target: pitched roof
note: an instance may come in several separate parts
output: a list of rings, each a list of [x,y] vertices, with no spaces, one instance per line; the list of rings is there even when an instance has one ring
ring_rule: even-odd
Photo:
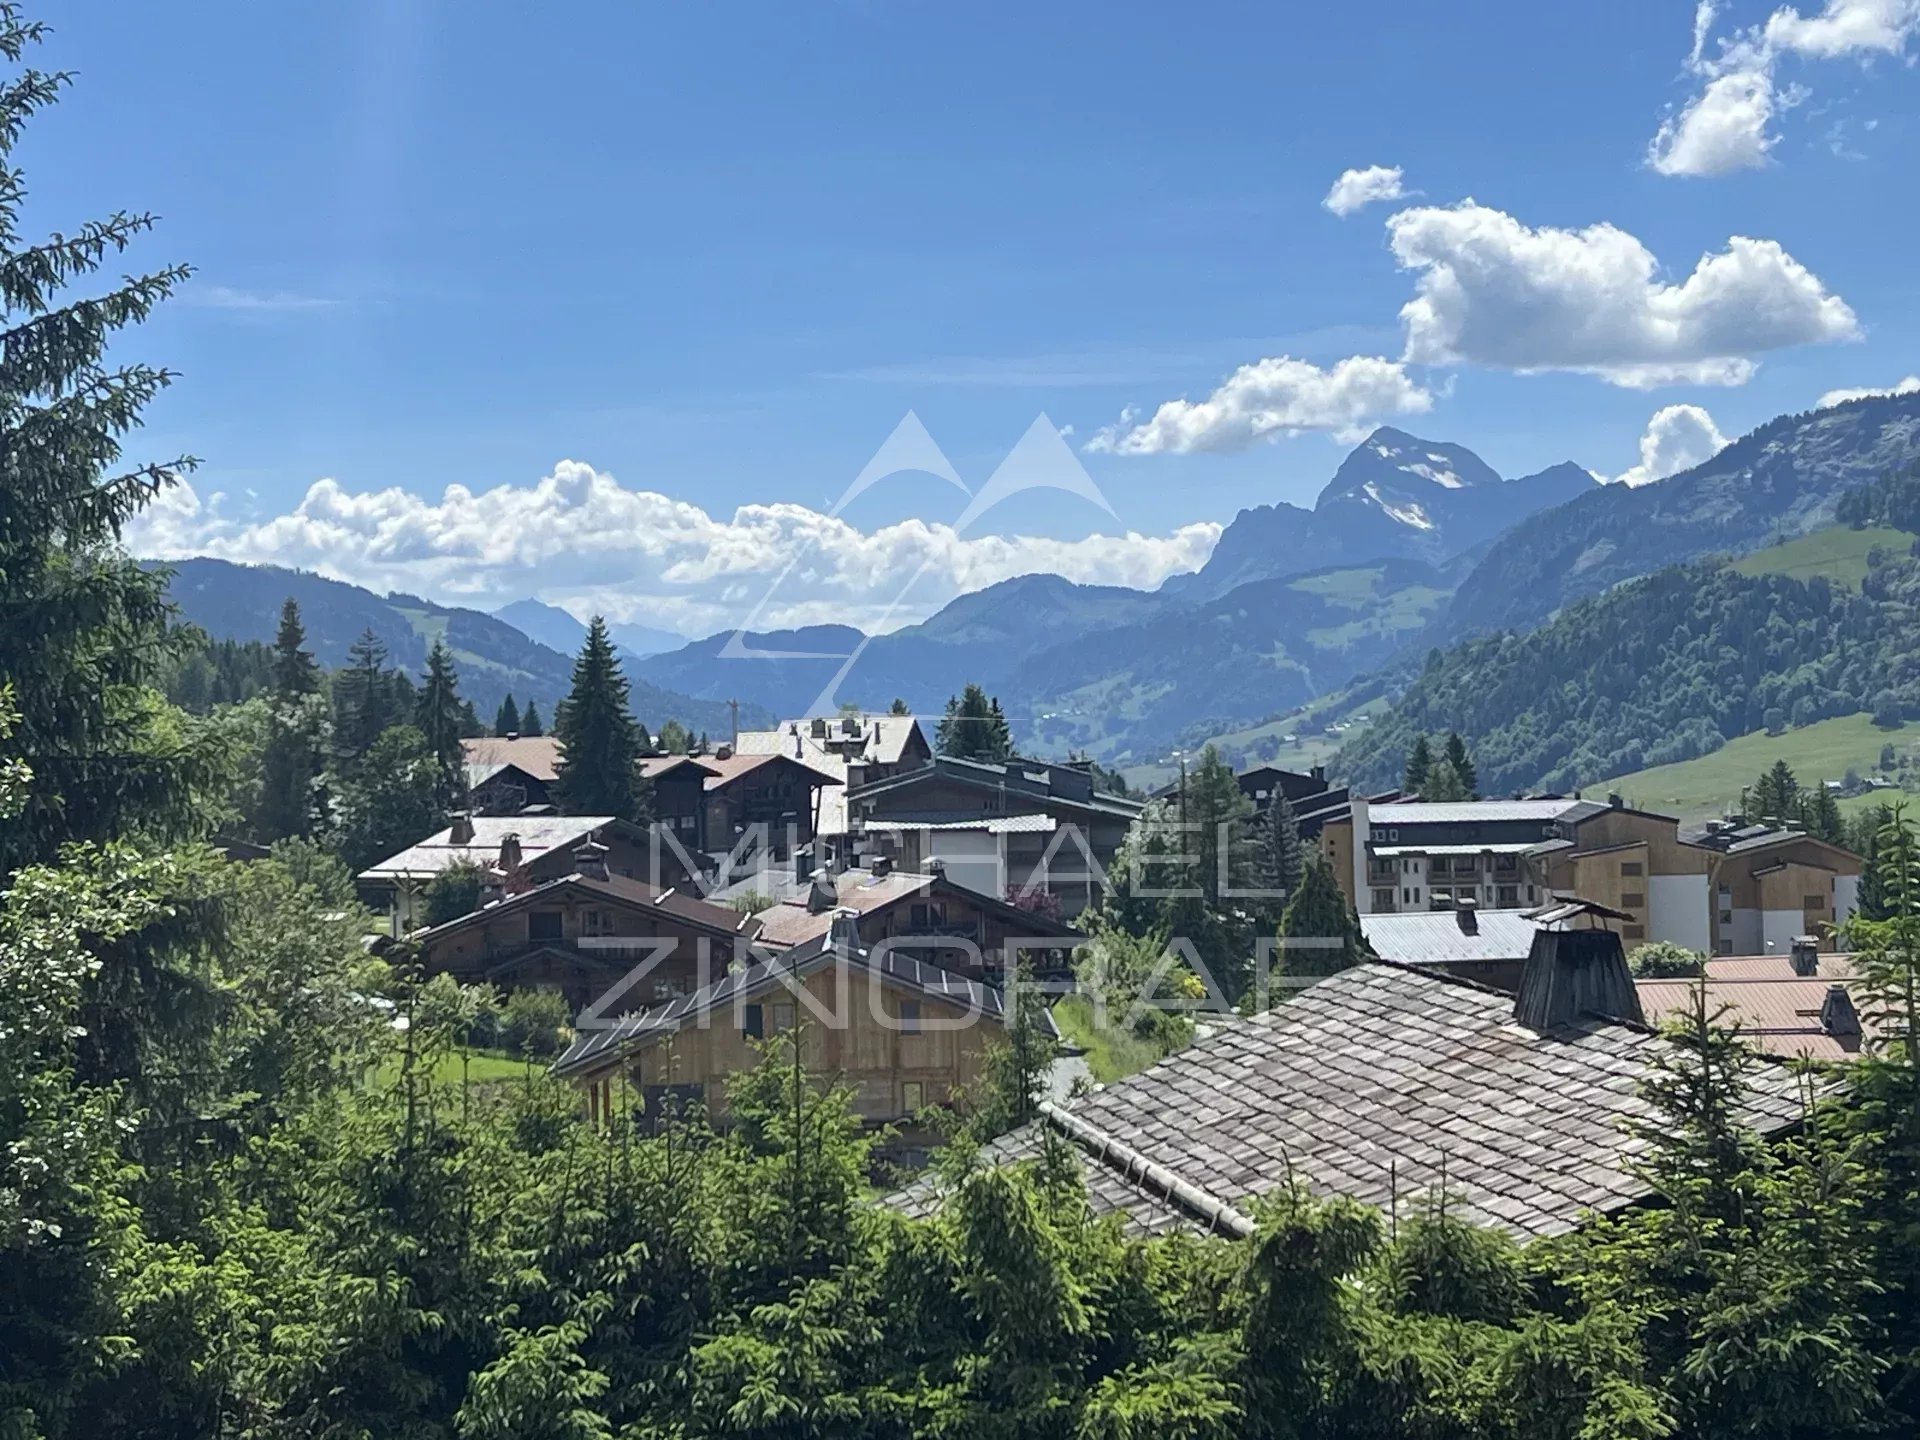
[[[752,917],[673,887],[659,887],[634,878],[616,875],[601,878],[570,874],[489,903],[465,915],[413,934],[413,940],[425,942],[516,909],[558,900],[567,890],[578,890],[633,909],[665,915],[685,925],[722,937],[752,939],[759,929]]]
[[[472,817],[473,839],[465,844],[454,844],[451,826],[363,870],[358,877],[364,880],[395,879],[405,876],[430,876],[458,864],[492,865],[498,860],[501,844],[510,835],[517,836],[524,864],[555,849],[575,847],[606,827],[625,824],[611,816],[514,815]]]
[[[1474,910],[1475,931],[1470,933],[1461,928],[1458,911],[1383,913],[1360,916],[1360,923],[1370,947],[1383,959],[1412,965],[1526,959],[1539,926],[1525,912],[1520,910]]]
[[[998,987],[973,981],[891,949],[872,951],[857,947],[843,954],[824,935],[818,941],[774,958],[757,960],[666,1004],[619,1019],[607,1027],[580,1036],[552,1066],[553,1074],[562,1077],[597,1068],[616,1056],[644,1046],[704,1016],[711,1015],[836,963],[873,975],[887,984],[914,992],[987,1020],[1004,1021],[1006,1013],[1004,994]]]
[[[788,766],[806,773],[810,783],[823,786],[840,786],[845,782],[789,755],[768,753],[758,754],[735,754],[726,757],[700,756],[699,763],[713,773],[704,784],[707,790],[721,789],[748,775],[771,767]]]
[[[1728,1012],[1723,1023],[1738,1024],[1742,1037],[1759,1052],[1785,1059],[1804,1057],[1822,1060],[1847,1060],[1860,1053],[1862,1035],[1833,1032],[1822,1020],[1829,989],[1846,986],[1856,975],[1850,959],[1842,954],[1819,955],[1817,973],[1807,977],[1795,973],[1789,956],[1714,957],[1706,963],[1706,987],[1709,1014],[1724,1006]],[[1690,1012],[1696,980],[1681,977],[1637,980],[1636,987],[1649,1023]]]
[[[497,772],[499,767],[510,765],[539,780],[550,783],[557,778],[561,749],[557,736],[484,737],[462,740],[463,759],[468,766],[486,766]]]
[[[929,890],[938,878],[930,874],[898,871],[877,879],[868,871],[849,870],[835,878],[837,901],[833,907],[819,911],[808,910],[808,891],[756,913],[755,918],[761,923],[760,942],[768,946],[800,946],[829,932],[835,910],[853,910],[864,916]]]
[[[1295,1178],[1316,1193],[1345,1195],[1387,1209],[1424,1203],[1433,1186],[1444,1183],[1458,1214],[1524,1238],[1570,1231],[1588,1210],[1614,1210],[1647,1197],[1647,1187],[1628,1168],[1642,1145],[1624,1134],[1620,1122],[1649,1114],[1635,1087],[1666,1042],[1642,1027],[1586,1020],[1542,1036],[1515,1023],[1512,997],[1434,972],[1378,962],[1359,965],[1295,994],[1268,1014],[1220,1019],[1211,1033],[1142,1073],[1065,1103],[1068,1115],[1118,1144],[1129,1158],[1117,1176],[1096,1160],[1090,1196],[1096,1210],[1120,1210],[1134,1228],[1152,1231],[1194,1223],[1192,1211],[1137,1178],[1143,1161],[1234,1208]],[[1745,1105],[1750,1123],[1770,1134],[1800,1119],[1794,1077],[1774,1066],[1756,1071]],[[924,1179],[887,1202],[919,1214],[939,1203],[938,1182]],[[1039,1136],[1010,1136],[1001,1154],[1033,1154]]]
[[[947,817],[943,812],[928,812],[940,818],[917,819],[909,815],[895,814],[883,820],[864,821],[864,830],[882,832],[908,831],[981,832],[990,834],[1051,833],[1058,828],[1057,818],[1044,814],[1032,814],[1001,816],[969,816],[958,818]]]
[[[1005,795],[1008,805],[1038,807],[1053,805],[1096,812],[1131,821],[1144,810],[1144,802],[1093,789],[1090,773],[1075,767],[1016,757],[1002,764],[962,759],[941,755],[921,766],[855,788],[849,794],[849,801],[899,791],[933,781],[952,782]]]

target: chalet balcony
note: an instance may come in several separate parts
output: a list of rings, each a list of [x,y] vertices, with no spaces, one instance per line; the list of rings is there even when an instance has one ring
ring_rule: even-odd
[[[1370,861],[1367,868],[1367,878],[1370,886],[1390,886],[1399,884],[1399,871],[1395,862],[1374,862]]]

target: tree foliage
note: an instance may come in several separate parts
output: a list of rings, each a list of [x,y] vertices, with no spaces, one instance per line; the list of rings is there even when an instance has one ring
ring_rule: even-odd
[[[648,817],[649,798],[637,765],[648,744],[628,705],[629,687],[601,617],[595,616],[575,664],[571,691],[560,711],[555,732],[563,749],[554,793],[565,812],[575,814],[609,815],[639,823]]]

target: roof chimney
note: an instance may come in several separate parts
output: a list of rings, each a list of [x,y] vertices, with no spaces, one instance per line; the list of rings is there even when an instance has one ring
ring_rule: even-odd
[[[714,755],[715,760],[725,761],[733,758],[734,751],[732,745],[723,742],[716,747]]]
[[[606,858],[609,847],[589,838],[573,851],[576,873],[583,878],[603,881],[610,878]]]
[[[834,912],[829,931],[831,947],[842,956],[850,958],[859,949],[858,922],[860,917],[857,911],[849,909],[841,909]]]
[[[1820,1012],[1821,1027],[1829,1034],[1838,1037],[1857,1037],[1863,1032],[1860,1017],[1848,991],[1843,985],[1833,984],[1828,987]]]
[[[1644,1016],[1618,934],[1605,927],[1577,929],[1541,929],[1536,933],[1521,978],[1514,1014],[1519,1023],[1543,1035],[1586,1018],[1614,1019],[1644,1023]]]
[[[522,862],[522,849],[520,839],[517,832],[509,832],[502,837],[499,853],[498,864],[500,870],[506,873],[510,873],[518,869]]]
[[[803,757],[803,741],[799,735],[795,733],[793,752],[796,759]]]
[[[887,855],[876,855],[871,858],[869,866],[871,875],[876,879],[885,878],[892,873],[892,857]]]
[[[838,902],[837,885],[823,868],[813,872],[810,882],[807,904],[808,913],[817,914],[834,909]]]
[[[467,846],[473,842],[475,834],[473,819],[469,812],[459,812],[452,815],[449,836],[449,843],[456,846]]]
[[[1477,902],[1470,898],[1463,898],[1458,901],[1454,911],[1458,927],[1463,934],[1474,935],[1478,934],[1477,911]]]
[[[1790,963],[1794,973],[1802,977],[1812,977],[1818,973],[1818,946],[1815,937],[1802,935],[1794,938],[1790,948]]]
[[[1617,809],[1623,808],[1623,796],[1618,792],[1609,792],[1607,798],[1607,802],[1610,808]]]

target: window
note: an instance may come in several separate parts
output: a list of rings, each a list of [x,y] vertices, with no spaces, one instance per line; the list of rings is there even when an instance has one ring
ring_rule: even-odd
[[[1393,889],[1374,889],[1372,897],[1372,908],[1377,912],[1392,912],[1395,905]]]
[[[1514,885],[1503,885],[1498,888],[1498,904],[1500,908],[1512,909],[1518,907],[1518,887]]]
[[[1410,903],[1412,898],[1410,887],[1402,887],[1401,892],[1401,899],[1403,903]]]
[[[743,1037],[763,1038],[765,1033],[763,1007],[758,1004],[751,1004],[744,1007],[742,1015],[742,1033]]]
[[[793,1029],[795,1022],[795,1005],[791,1002],[779,1002],[771,1007],[773,1028],[777,1032]]]
[[[528,936],[530,941],[559,940],[563,938],[563,914],[558,910],[531,911],[528,917]]]
[[[1818,894],[1808,894],[1803,896],[1803,909],[1808,911],[1823,910],[1826,905],[1826,897]]]
[[[901,1086],[901,1103],[902,1113],[912,1115],[924,1107],[924,1081],[902,1081]]]
[[[1719,911],[1718,922],[1724,926],[1731,925],[1733,918],[1732,911],[1724,909]]]
[[[1645,926],[1637,924],[1627,924],[1622,927],[1622,938],[1626,941],[1640,941],[1645,939]]]
[[[899,1008],[900,1032],[905,1035],[916,1035],[920,1033],[920,1003],[915,1000],[901,1000]]]
[[[1621,904],[1623,908],[1632,909],[1639,909],[1645,906],[1645,892],[1623,892],[1621,898]]]
[[[1644,875],[1644,863],[1637,861],[1621,862],[1620,873],[1622,877],[1638,877]]]
[[[591,909],[583,912],[583,933],[590,936],[611,934],[613,929],[611,913],[601,909]]]

